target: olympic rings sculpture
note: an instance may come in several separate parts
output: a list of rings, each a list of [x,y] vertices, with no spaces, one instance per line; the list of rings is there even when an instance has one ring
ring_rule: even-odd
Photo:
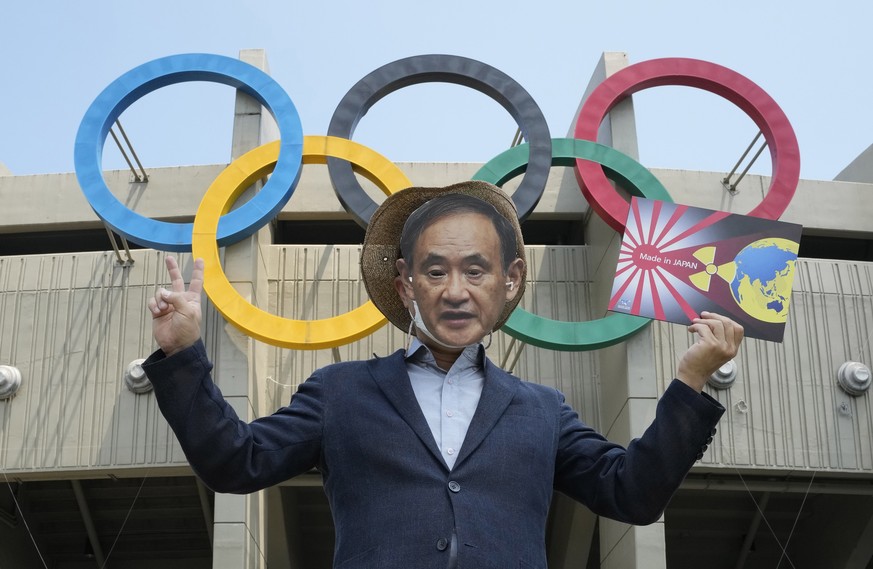
[[[324,349],[356,341],[384,325],[386,320],[370,301],[343,315],[319,320],[293,320],[272,315],[251,305],[231,286],[220,265],[218,249],[252,234],[278,214],[294,192],[303,164],[326,163],[337,198],[358,223],[365,227],[376,206],[353,177],[356,170],[388,194],[413,185],[386,157],[350,140],[357,123],[377,100],[402,87],[432,81],[457,83],[485,93],[509,111],[528,140],[487,162],[473,177],[500,185],[519,174],[525,175],[513,197],[523,221],[535,207],[543,193],[551,166],[573,166],[580,188],[593,209],[616,231],[623,231],[628,205],[611,187],[609,178],[636,196],[672,202],[669,193],[647,169],[628,156],[595,142],[600,122],[617,102],[637,91],[658,85],[683,85],[705,89],[726,98],[746,112],[761,129],[770,149],[773,171],[769,194],[750,214],[777,220],[789,203],[799,179],[799,150],[792,127],[776,103],[754,83],[730,70],[708,62],[676,58],[652,60],[629,66],[608,78],[593,91],[580,110],[573,139],[552,139],[540,109],[522,87],[499,70],[472,59],[446,55],[428,55],[406,58],[379,68],[354,85],[337,107],[325,136],[304,136],[299,117],[291,99],[267,74],[238,60],[211,54],[182,54],[154,60],[125,73],[102,91],[85,113],[77,134],[74,151],[76,174],[81,188],[96,214],[115,231],[139,245],[171,251],[189,251],[205,260],[204,290],[225,318],[245,333],[269,344],[296,349]],[[193,224],[171,224],[148,219],[128,209],[111,194],[102,177],[102,148],[111,125],[131,103],[160,87],[185,81],[212,81],[235,87],[254,97],[273,114],[279,126],[280,140],[256,148],[234,161],[215,179],[202,199]],[[503,327],[509,335],[537,346],[562,351],[593,350],[621,342],[647,325],[649,319],[617,313],[588,322],[569,322],[547,319],[517,308]],[[244,188],[270,173],[264,187],[242,207],[229,210]]]

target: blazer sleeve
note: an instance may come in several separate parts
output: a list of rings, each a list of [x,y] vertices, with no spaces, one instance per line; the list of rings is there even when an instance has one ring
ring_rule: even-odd
[[[643,525],[657,521],[694,463],[701,458],[715,432],[716,424],[726,409],[706,394],[700,394],[678,380],[674,380],[658,402],[655,419],[641,437],[632,441],[626,449],[609,441],[579,420],[575,412],[565,402],[560,412],[560,429],[556,467],[555,488],[589,507],[594,513],[627,523]]]
[[[249,423],[241,420],[211,378],[212,365],[208,360],[203,343],[199,343],[170,357],[157,350],[142,366],[153,385],[159,407],[175,434],[192,468],[205,484],[215,491],[229,493],[248,493],[265,488],[312,469],[318,464],[321,454],[323,411],[323,386],[319,377],[313,376],[302,385],[289,404],[270,416],[259,418]]]

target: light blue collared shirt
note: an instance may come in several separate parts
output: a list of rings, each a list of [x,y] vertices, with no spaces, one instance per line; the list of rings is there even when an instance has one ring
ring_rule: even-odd
[[[430,350],[414,337],[405,358],[408,373],[414,393],[442,455],[449,468],[453,467],[480,399],[484,383],[484,348],[479,344],[466,347],[462,353],[447,372],[439,368]]]

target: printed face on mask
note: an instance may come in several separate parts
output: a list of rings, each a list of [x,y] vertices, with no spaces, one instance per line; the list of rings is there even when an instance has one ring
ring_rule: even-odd
[[[523,262],[517,259],[506,272],[502,264],[501,243],[492,221],[480,213],[458,213],[438,219],[425,228],[417,240],[412,255],[414,266],[409,268],[403,259],[398,261],[399,276],[395,284],[416,325],[419,339],[433,350],[461,350],[465,346],[477,343],[490,333],[501,315],[505,305],[517,292],[516,283],[520,277]]]

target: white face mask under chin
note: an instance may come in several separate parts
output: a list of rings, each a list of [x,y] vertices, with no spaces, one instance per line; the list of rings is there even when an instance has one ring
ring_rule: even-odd
[[[410,313],[410,314],[417,329],[427,336],[430,340],[442,347],[449,349],[462,349],[466,347],[466,345],[451,345],[440,341],[428,330],[422,318],[417,302],[414,300],[412,301],[414,313]]]

